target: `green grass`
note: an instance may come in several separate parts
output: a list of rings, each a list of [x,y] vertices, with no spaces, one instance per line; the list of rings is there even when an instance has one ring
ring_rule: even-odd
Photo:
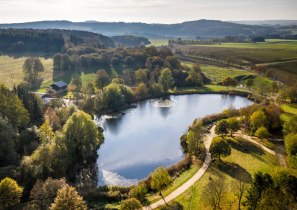
[[[297,115],[297,104],[283,104],[282,106],[281,104],[281,108],[285,111],[284,112],[281,116],[281,118],[283,121],[287,121],[291,119],[292,117]]]
[[[168,39],[150,39],[148,40],[152,43],[148,46],[156,46],[154,47],[167,46],[168,44]]]
[[[0,83],[2,83],[9,88],[12,88],[13,86],[18,84],[23,81],[24,75],[22,67],[27,57],[20,57],[16,58],[9,56],[0,56],[0,75],[1,75],[0,79]],[[40,74],[41,78],[43,78],[44,82],[50,81],[53,75],[52,63],[52,59],[47,59],[40,57],[40,59],[44,66],[45,70],[45,71]]]
[[[231,155],[225,158],[222,158],[225,164],[223,164],[224,167],[219,167],[214,161],[206,173],[195,185],[180,196],[175,200],[184,206],[184,209],[212,209],[205,203],[203,191],[207,184],[210,177],[221,177],[225,182],[226,189],[225,198],[223,204],[223,209],[236,209],[236,199],[232,192],[232,182],[239,178],[244,174],[247,179],[250,179],[254,173],[260,170],[264,172],[274,173],[280,169],[276,166],[277,162],[275,157],[265,152],[260,148],[244,140],[241,140],[240,143],[236,140],[232,140],[231,143],[232,147],[232,151]]]

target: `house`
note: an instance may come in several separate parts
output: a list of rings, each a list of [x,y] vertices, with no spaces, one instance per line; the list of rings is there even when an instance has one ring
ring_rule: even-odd
[[[68,86],[67,83],[66,83],[62,81],[58,81],[60,82],[56,82],[51,85],[50,86],[50,87],[47,92],[52,95],[55,94],[61,93],[62,92],[67,91]]]

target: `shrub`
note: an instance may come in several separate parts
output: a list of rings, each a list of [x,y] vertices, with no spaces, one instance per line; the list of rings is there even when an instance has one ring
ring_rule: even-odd
[[[267,127],[261,126],[260,129],[259,127],[255,133],[255,136],[261,139],[268,137],[270,135],[267,129],[265,128]]]

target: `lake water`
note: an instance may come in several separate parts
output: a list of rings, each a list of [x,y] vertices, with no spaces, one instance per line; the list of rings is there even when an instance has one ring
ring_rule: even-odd
[[[180,136],[187,131],[188,126],[190,126],[195,118],[201,118],[207,115],[221,112],[232,105],[233,107],[238,108],[249,106],[252,102],[243,97],[237,96],[206,94],[171,96],[170,99],[172,102],[171,107],[160,107],[156,106],[157,100],[149,100],[137,103],[137,108],[130,109],[125,111],[122,117],[112,119],[105,116],[101,117],[98,121],[104,130],[105,142],[98,151],[99,157],[97,161],[99,172],[99,184],[126,186],[134,184],[146,177],[156,168],[160,166],[169,166],[177,162],[183,158],[183,153],[180,146]]]

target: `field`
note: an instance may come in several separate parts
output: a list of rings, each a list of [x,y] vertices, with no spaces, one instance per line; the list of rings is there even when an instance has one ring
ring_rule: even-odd
[[[226,60],[230,60],[233,65],[247,66],[254,65],[263,65],[267,67],[266,74],[270,77],[274,78],[286,83],[294,83],[297,79],[297,41],[275,40],[268,40],[267,42],[261,43],[229,43],[206,45],[178,45],[174,47],[182,51],[184,55],[181,55],[182,58],[187,58],[193,60],[198,60],[202,58],[206,58],[213,61],[219,64],[223,62],[226,64]]]
[[[168,45],[168,39],[150,39],[148,40],[152,43],[148,46],[153,46],[157,47],[166,46]]]
[[[16,58],[8,56],[0,56],[0,75],[1,75],[0,79],[0,83],[4,83],[7,87],[12,88],[14,84],[18,84],[23,81],[24,76],[23,69],[22,71],[23,64],[25,60],[28,57],[22,57]],[[43,78],[44,82],[51,80],[53,76],[52,61],[52,59],[47,59],[40,57],[41,61],[44,65],[45,71],[41,73],[41,77]]]
[[[287,121],[291,119],[292,117],[297,115],[297,104],[284,104],[280,107],[282,108],[284,112],[281,116],[281,118],[283,121]]]
[[[204,190],[210,178],[212,179],[219,177],[223,179],[225,184],[226,189],[225,198],[222,203],[223,209],[237,209],[236,198],[233,193],[232,184],[236,179],[242,179],[249,182],[251,179],[254,173],[260,170],[265,173],[266,172],[273,173],[280,170],[277,165],[275,157],[265,152],[260,148],[244,140],[233,140],[228,141],[232,147],[232,154],[228,157],[221,159],[224,161],[220,164],[213,162],[208,170],[204,176],[190,189],[176,199],[177,202],[181,203],[184,207],[184,209],[210,209],[206,203],[204,197]],[[296,171],[291,172],[296,174]]]

